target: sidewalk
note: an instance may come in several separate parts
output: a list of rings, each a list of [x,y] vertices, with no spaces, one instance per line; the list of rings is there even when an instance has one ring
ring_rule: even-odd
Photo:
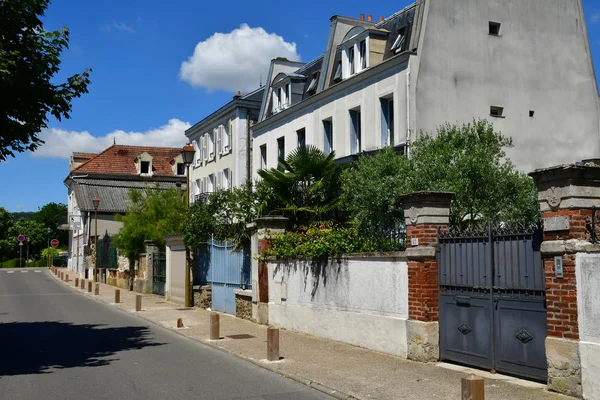
[[[341,343],[284,330],[280,331],[280,353],[284,360],[277,362],[266,362],[266,343],[267,327],[222,313],[220,323],[222,340],[209,341],[209,312],[201,309],[185,309],[180,305],[165,301],[162,297],[154,295],[143,295],[141,312],[135,312],[135,292],[121,290],[121,303],[114,304],[114,287],[100,283],[100,294],[96,296],[86,291],[74,288],[74,273],[65,269],[59,269],[70,277],[68,281],[63,283],[84,294],[174,331],[182,335],[227,352],[341,399],[354,398],[363,399],[459,399],[461,378],[473,372],[485,378],[486,400],[523,399],[570,399],[567,397],[546,391],[544,385],[500,375],[446,364],[428,364],[411,361]],[[183,318],[184,328],[176,329],[177,318]]]

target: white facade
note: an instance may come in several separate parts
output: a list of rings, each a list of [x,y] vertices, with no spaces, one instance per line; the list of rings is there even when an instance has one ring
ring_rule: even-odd
[[[389,258],[355,258],[349,257],[339,261],[333,260],[325,264],[311,265],[311,261],[269,262],[269,295],[268,320],[271,325],[347,343],[403,357],[407,356],[407,343],[406,322],[408,318],[408,265],[405,257]]]
[[[233,101],[187,130],[186,135],[196,151],[194,161],[190,168],[190,194],[192,203],[197,195],[241,186],[249,177],[251,141],[250,130],[252,123],[256,121],[262,95],[262,88],[252,93],[242,96],[235,96]]]
[[[410,157],[410,143],[422,132],[435,134],[436,128],[446,123],[457,124],[469,123],[476,119],[486,119],[494,124],[495,129],[512,138],[515,146],[506,153],[521,171],[529,172],[537,168],[600,156],[600,125],[598,93],[581,2],[577,0],[536,0],[506,4],[491,0],[423,0],[378,24],[341,17],[333,17],[327,48],[322,58],[319,88],[314,94],[306,93],[294,104],[271,114],[263,112],[253,131],[253,154],[266,153],[266,160],[256,156],[253,162],[253,178],[258,178],[257,169],[276,167],[283,142],[285,155],[298,146],[298,130],[305,129],[306,142],[328,151],[323,121],[331,121],[333,128],[333,148],[338,159],[382,148],[392,142],[388,137],[393,133],[393,145],[402,147]],[[308,67],[288,74],[294,78],[301,74],[310,79]],[[277,84],[281,76],[269,75],[269,85]],[[270,98],[263,99],[263,109],[268,109]],[[395,22],[404,19],[404,25]]]

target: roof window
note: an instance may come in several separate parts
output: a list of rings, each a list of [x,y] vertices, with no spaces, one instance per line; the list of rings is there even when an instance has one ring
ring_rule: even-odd
[[[306,91],[308,93],[314,92],[316,90],[320,74],[320,73],[321,72],[317,71],[313,73],[312,76],[310,83]]]

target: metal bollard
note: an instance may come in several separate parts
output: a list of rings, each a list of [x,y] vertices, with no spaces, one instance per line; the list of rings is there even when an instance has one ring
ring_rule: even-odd
[[[88,293],[91,293],[92,291],[92,281],[88,281]]]
[[[142,309],[142,296],[138,294],[137,296],[136,294],[136,311],[141,311]]]
[[[99,295],[100,289],[99,283],[96,283],[95,285],[95,289],[94,293],[95,295]]]
[[[484,382],[483,378],[477,377],[474,375],[467,377],[463,377],[461,380],[461,400],[484,400],[485,398]]]
[[[75,277],[74,285],[75,287],[79,287],[79,278],[77,277]]]
[[[280,357],[279,354],[279,329],[272,327],[268,327],[267,332],[267,361],[278,361]]]
[[[177,321],[177,328],[182,328],[184,327],[182,318],[178,318]]]
[[[216,312],[211,312],[210,315],[210,340],[219,340],[220,338],[220,316],[221,315]]]
[[[120,303],[120,289],[115,289],[115,302],[116,304]]]

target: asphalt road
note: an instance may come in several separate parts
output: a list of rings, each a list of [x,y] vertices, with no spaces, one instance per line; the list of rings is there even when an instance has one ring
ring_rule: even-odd
[[[25,270],[0,270],[0,400],[20,399],[66,400],[97,399],[117,400],[124,399],[179,399],[221,399],[270,400],[331,399],[326,395],[247,362],[205,346],[79,294],[55,281],[46,270],[33,268]]]

